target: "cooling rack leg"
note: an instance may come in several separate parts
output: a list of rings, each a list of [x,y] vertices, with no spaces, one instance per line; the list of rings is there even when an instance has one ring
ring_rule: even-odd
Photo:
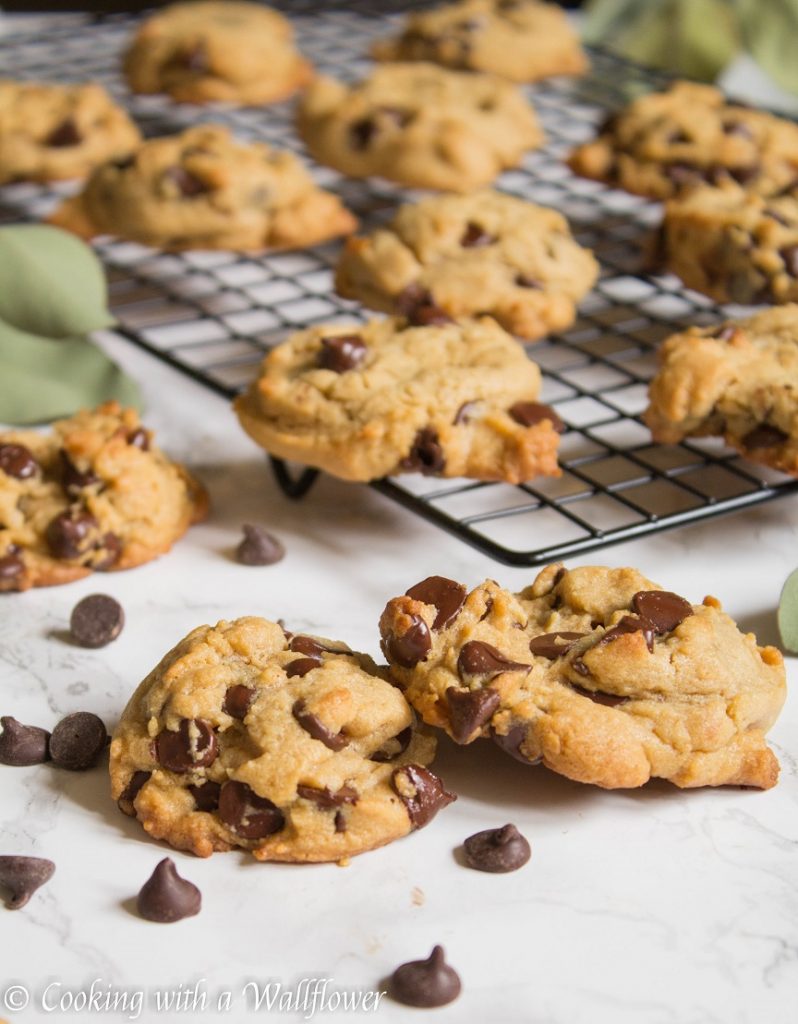
[[[285,495],[295,500],[303,498],[313,486],[319,475],[319,470],[312,468],[305,468],[296,478],[292,476],[283,460],[268,456],[273,472],[278,484]]]

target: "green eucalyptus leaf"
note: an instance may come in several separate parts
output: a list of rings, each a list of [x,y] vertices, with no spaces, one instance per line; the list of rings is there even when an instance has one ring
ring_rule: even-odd
[[[798,40],[798,0],[735,0],[744,45],[761,67],[784,89],[798,93],[798,62],[796,58],[796,44]]]
[[[783,647],[789,652],[798,653],[798,569],[787,578],[781,593],[777,617],[779,633]]]

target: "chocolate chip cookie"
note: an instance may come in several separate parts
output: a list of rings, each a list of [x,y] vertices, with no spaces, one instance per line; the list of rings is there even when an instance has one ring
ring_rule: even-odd
[[[798,186],[768,198],[752,194],[737,186],[715,187],[696,187],[667,203],[664,221],[658,237],[658,251],[655,256],[664,268],[678,275],[686,285],[722,303],[758,304],[798,301]]]
[[[651,382],[645,420],[657,442],[673,444],[687,437],[719,436],[751,460],[798,476],[798,305],[792,304],[770,309],[745,320],[707,328],[692,328],[668,338],[659,350],[660,368]]]
[[[125,111],[114,103],[104,88],[97,84],[63,85],[0,80],[0,185],[18,181],[44,182],[84,177],[95,167],[106,160],[124,158],[140,144],[140,133]]]
[[[467,192],[491,182],[504,169],[518,165],[525,151],[539,146],[544,139],[534,111],[515,84],[491,76],[451,71],[427,63],[397,63],[377,67],[368,78],[351,86],[327,77],[315,79],[300,101],[298,128],[313,157],[354,178],[378,176],[413,187]]]
[[[347,480],[366,481],[393,474],[419,472],[426,475],[520,482],[540,474],[557,475],[556,451],[561,423],[554,410],[537,402],[541,375],[520,346],[491,319],[452,322],[432,305],[416,310],[429,326],[415,326],[403,320],[389,319],[354,325],[317,325],[297,333],[268,353],[259,378],[234,404],[245,431],[271,454],[314,466]]]
[[[220,101],[252,105],[281,101],[307,83],[312,77],[312,66],[295,50],[291,25],[283,16],[273,9],[255,3],[210,1],[174,4],[154,14],[142,24],[124,58],[124,70],[130,89],[138,94],[166,93],[178,102],[201,103]]]
[[[140,424],[137,414],[110,401],[92,412],[84,411],[56,423],[47,435],[33,431],[0,431],[0,592],[67,583],[97,571],[128,569],[148,561],[167,551],[189,526],[204,517],[208,501],[203,488],[184,468],[170,461],[154,444],[152,433]]]
[[[244,251],[308,246],[354,230],[357,222],[336,196],[317,187],[295,155],[260,142],[242,143],[235,140],[224,126],[202,125],[176,135],[147,141],[126,160],[109,162],[96,169],[80,194],[65,201],[50,219],[52,223],[88,239],[97,235],[114,235],[166,250],[207,249],[230,249]]]
[[[569,326],[576,316],[576,303],[594,284],[599,268],[591,253],[576,243],[562,214],[512,196],[488,190],[466,196],[444,195],[401,206],[391,223],[368,236],[349,238],[337,268],[336,287],[341,296],[358,299],[370,308],[409,315],[415,306],[432,303],[451,317],[487,313],[509,331],[530,340]]]
[[[391,61],[429,61],[453,68],[487,72],[518,82],[530,82],[554,75],[580,75],[587,69],[587,60],[578,39],[562,9],[556,5],[535,0],[461,0],[459,2],[411,14],[403,31],[395,38],[377,42],[372,51],[375,59]]]
[[[597,138],[576,148],[568,163],[577,174],[660,200],[676,194],[685,186],[700,183],[722,184],[735,181],[749,191],[766,195],[781,190],[798,180],[798,124],[732,103],[715,87],[688,82],[675,82],[667,91],[643,96],[609,118],[600,129]]]
[[[388,843],[422,827],[454,798],[427,766],[435,754],[435,740],[419,731],[410,705],[367,656],[351,651],[345,644],[285,632],[281,626],[254,616],[197,628],[171,651],[137,689],[124,712],[111,744],[110,763],[113,796],[125,812],[136,816],[150,836],[202,856],[240,846],[261,861],[329,861],[344,858]]]
[[[532,585],[515,596],[489,580],[469,592],[461,583],[441,577],[427,578],[387,604],[380,621],[383,649],[396,682],[425,721],[446,730],[456,742],[465,744],[486,736],[520,761],[542,764],[572,779],[608,788],[637,787],[658,776],[682,787],[731,784],[770,788],[778,781],[778,762],[764,740],[785,699],[785,672],[781,653],[773,647],[758,647],[754,635],[741,633],[712,596],[698,606],[662,589],[635,570],[583,567],[568,571],[558,564],[544,568]]]

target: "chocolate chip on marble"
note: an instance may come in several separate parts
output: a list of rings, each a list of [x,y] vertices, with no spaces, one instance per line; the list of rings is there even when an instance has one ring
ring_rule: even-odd
[[[333,793],[328,787],[321,788],[301,784],[296,787],[299,796],[312,802],[321,808],[328,809],[339,807],[345,804],[355,805],[358,801],[359,795],[353,787],[346,784]]]
[[[165,172],[165,178],[174,184],[183,198],[193,198],[211,191],[211,187],[204,181],[196,176],[180,165],[176,165]]]
[[[39,464],[26,446],[18,444],[6,443],[8,444],[0,444],[0,471],[11,477],[22,480],[34,476],[39,470]]]
[[[9,891],[9,895],[5,902],[6,909],[16,910],[25,906],[33,894],[52,877],[56,867],[50,859],[16,855],[2,855],[0,859],[0,886]]]
[[[367,346],[360,336],[355,334],[322,337],[318,361],[320,367],[330,370],[338,374],[357,368],[364,360],[367,350]]]
[[[519,869],[529,861],[531,854],[529,843],[513,824],[508,824],[500,828],[481,831],[467,838],[463,843],[466,862],[471,867],[477,870],[494,873],[505,873]]]
[[[212,781],[207,781],[201,784],[192,784],[187,787],[194,799],[197,811],[209,813],[216,811],[219,805],[221,786],[220,784]]]
[[[25,567],[23,560],[15,551],[9,551],[6,555],[0,558],[0,589],[6,589],[6,585],[14,585],[24,575]]]
[[[492,678],[504,672],[519,670],[530,670],[531,664],[519,663],[507,658],[493,646],[483,641],[469,641],[462,648],[458,657],[457,665],[458,673],[464,681],[477,677],[482,678]]]
[[[461,247],[470,248],[483,247],[492,244],[497,239],[476,222],[469,221],[460,240]]]
[[[443,629],[452,622],[462,608],[466,598],[467,591],[465,586],[457,582],[442,576],[431,576],[411,587],[405,594],[418,602],[434,606],[437,610],[437,614],[431,628],[436,631]]]
[[[10,766],[29,766],[39,764],[49,760],[49,746],[50,733],[40,727],[24,725],[11,716],[2,716],[0,722],[3,730],[0,734],[0,763]]]
[[[126,814],[133,817],[135,813],[134,803],[136,798],[143,787],[149,780],[152,773],[149,771],[140,770],[134,772],[124,790],[120,795],[117,801],[118,807]]]
[[[50,758],[56,766],[73,771],[83,771],[94,767],[99,760],[108,742],[107,730],[102,720],[95,714],[88,712],[76,712],[65,717],[54,727],[49,743]]]
[[[653,591],[641,591],[635,594],[632,600],[632,607],[637,614],[651,624],[658,634],[665,634],[670,632],[686,619],[694,614],[690,603],[678,595],[672,592],[652,590]]]
[[[473,734],[488,722],[500,704],[500,697],[497,691],[490,689],[462,690],[450,685],[445,693],[451,735],[455,742],[465,744]]]
[[[182,719],[177,731],[164,730],[155,737],[155,755],[158,762],[162,767],[179,774],[185,773],[201,767],[208,767],[215,761],[218,751],[218,743],[216,735],[211,725],[202,719]]]
[[[408,624],[400,636],[390,631],[383,639],[385,653],[389,660],[405,668],[412,668],[427,657],[432,645],[430,630],[426,623],[420,616],[413,614],[406,617]]]
[[[781,445],[790,437],[787,433],[772,425],[763,423],[759,425],[746,434],[742,439],[743,446],[751,450],[774,447]]]
[[[456,800],[456,796],[445,790],[442,780],[428,769],[416,764],[410,764],[394,769],[391,778],[392,787],[405,804],[413,829],[419,829],[425,826],[440,810]]]
[[[370,760],[379,763],[387,763],[392,761],[399,757],[407,748],[412,738],[412,726],[408,726],[407,728],[385,742],[382,747],[371,755]]]
[[[511,725],[506,733],[500,733],[491,727],[490,734],[491,738],[497,746],[515,759],[525,764],[537,764],[541,758],[530,758],[521,753],[521,747],[527,736],[527,728],[521,724]]]
[[[50,133],[45,140],[45,145],[52,148],[62,148],[71,147],[79,144],[84,140],[75,122],[72,118],[67,118],[54,129]]]
[[[150,448],[150,437],[149,433],[146,429],[139,427],[129,432],[127,436],[127,444],[143,451],[148,451]]]
[[[167,857],[160,861],[151,876],[141,889],[137,899],[137,908],[141,918],[158,923],[172,923],[199,914],[201,907],[201,894],[199,889],[192,883],[180,876],[172,859]]]
[[[73,608],[70,619],[70,634],[73,641],[82,647],[91,648],[105,647],[119,636],[125,623],[124,611],[119,603],[111,596],[102,594],[94,594],[84,598]]]
[[[303,657],[290,662],[285,665],[285,671],[288,678],[299,677],[303,677],[315,668],[319,668],[320,660],[315,657]]]
[[[516,402],[508,411],[511,418],[521,425],[527,427],[531,427],[545,420],[549,420],[554,430],[559,433],[563,433],[566,428],[564,423],[554,409],[542,403],[534,402]]]
[[[247,839],[260,839],[279,831],[285,826],[285,816],[272,801],[255,793],[248,785],[242,782],[230,780],[222,785],[219,799],[218,814],[220,819],[239,835]]]
[[[51,555],[56,558],[70,560],[78,558],[88,553],[92,547],[92,533],[100,527],[97,520],[88,512],[75,506],[56,515],[46,527],[45,538]]]
[[[573,690],[582,696],[586,697],[595,703],[610,707],[615,707],[628,701],[627,697],[607,693],[603,691],[591,690],[582,687],[572,683],[571,686]]]
[[[443,948],[437,944],[433,949],[429,958],[403,964],[394,971],[388,982],[388,990],[392,999],[406,1005],[424,1008],[432,1008],[452,1003],[459,995],[462,989],[460,978],[454,969],[445,962],[445,956]]]
[[[299,699],[295,702],[292,708],[293,716],[300,726],[313,738],[321,742],[330,750],[339,751],[348,745],[350,739],[342,732],[334,733],[312,712],[308,711],[304,700]],[[314,668],[319,662],[314,662]]]
[[[285,547],[279,540],[259,525],[243,524],[244,537],[236,549],[236,559],[241,564],[249,566],[265,566],[275,564],[283,559],[285,555]]]
[[[528,645],[532,654],[554,660],[568,653],[577,641],[588,634],[577,632],[562,631],[543,634],[533,638]]]
[[[400,461],[400,468],[405,471],[412,472],[419,472],[424,476],[439,475],[444,471],[446,463],[445,457],[436,431],[428,426],[418,431],[410,451],[406,457]]]
[[[225,713],[238,720],[244,720],[254,699],[256,691],[254,689],[242,684],[237,684],[230,687],[226,690],[223,707]]]

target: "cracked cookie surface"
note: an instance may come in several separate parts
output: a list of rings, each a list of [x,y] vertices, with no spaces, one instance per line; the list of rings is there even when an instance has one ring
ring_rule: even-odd
[[[402,472],[420,472],[426,475],[520,482],[540,474],[558,475],[556,452],[561,421],[552,409],[537,402],[541,374],[517,343],[490,318],[452,322],[432,306],[424,309],[434,326],[411,326],[406,321],[391,319],[351,325],[318,325],[297,333],[266,355],[260,376],[234,404],[242,425],[250,436],[273,455],[320,468],[345,479],[366,481]]]
[[[570,571],[553,564],[542,571],[531,586],[515,596],[489,580],[471,591],[455,581],[433,576],[388,602],[380,621],[383,648],[395,679],[425,722],[445,729],[460,744],[487,736],[518,760],[542,764],[572,779],[608,788],[637,787],[657,776],[683,787],[732,784],[768,788],[777,783],[778,762],[764,740],[785,699],[785,674],[782,655],[774,647],[758,647],[753,634],[742,634],[713,597],[698,606],[660,588],[633,569],[582,567]]]
[[[389,843],[424,825],[454,798],[427,766],[435,753],[435,739],[418,731],[411,706],[367,656],[350,651],[345,645],[315,637],[286,633],[280,625],[254,616],[197,628],[168,653],[132,696],[111,742],[110,765],[113,795],[125,812],[136,816],[150,836],[203,856],[240,846],[261,861],[327,861],[341,859]]]
[[[208,501],[204,489],[183,467],[170,461],[154,444],[152,432],[141,426],[137,413],[109,402],[92,412],[84,411],[55,423],[48,434],[29,431],[0,431],[0,592],[67,583],[96,571],[125,570],[149,561],[168,550],[191,524],[204,518]]]

